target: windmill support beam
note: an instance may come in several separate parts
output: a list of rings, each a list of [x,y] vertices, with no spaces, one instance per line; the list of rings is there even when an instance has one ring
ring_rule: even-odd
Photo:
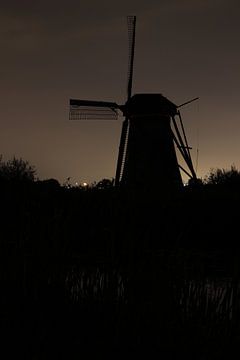
[[[186,156],[186,152],[185,154],[184,149],[186,148],[181,145],[180,144],[176,136],[172,130],[172,134],[174,142],[176,145],[184,160],[187,162]]]
[[[193,178],[191,174],[180,165],[178,163],[179,168],[191,179]]]
[[[184,138],[184,139],[186,145],[186,149],[188,153],[189,157],[190,159],[191,157],[189,149],[191,148],[189,148],[187,140],[185,131],[182,120],[180,112],[178,110],[178,114],[180,122],[181,128]]]
[[[176,140],[177,138],[180,144],[180,148],[178,145],[178,147],[182,155],[190,170],[192,174],[192,178],[196,179],[196,174],[192,163],[191,156],[189,151],[189,147],[187,142],[185,142],[185,145],[181,135],[177,125],[176,121],[174,117],[172,117],[172,120],[177,137],[175,136]],[[181,126],[183,130],[184,130],[183,125],[182,121],[180,119]],[[185,135],[184,136],[184,140],[186,140],[186,135]],[[184,131],[184,135],[185,133],[185,131]],[[180,149],[181,147],[181,151]]]

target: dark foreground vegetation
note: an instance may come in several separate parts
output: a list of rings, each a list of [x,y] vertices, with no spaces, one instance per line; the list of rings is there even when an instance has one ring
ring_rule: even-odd
[[[232,175],[223,171],[216,180],[214,171],[208,179],[208,184],[190,185],[175,193],[159,188],[153,183],[148,193],[140,191],[131,192],[113,187],[108,180],[89,188],[60,186],[56,180],[38,181],[33,177],[27,178],[0,175],[1,220],[0,263],[0,309],[2,341],[1,351],[8,355],[1,358],[52,359],[119,358],[142,355],[147,359],[222,359],[232,359],[235,350],[240,357],[239,345],[240,337],[240,273],[239,216],[240,184],[236,170],[232,168]]]

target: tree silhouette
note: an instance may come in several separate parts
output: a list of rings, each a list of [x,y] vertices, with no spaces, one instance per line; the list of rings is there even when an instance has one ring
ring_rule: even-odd
[[[230,169],[211,169],[209,175],[206,176],[205,180],[205,184],[216,185],[240,185],[240,172],[233,164]]]
[[[36,170],[34,166],[30,165],[28,161],[26,161],[21,158],[17,159],[15,156],[10,160],[6,161],[6,162],[2,160],[2,156],[0,156],[0,180],[21,181],[32,181],[36,180]]]
[[[98,189],[108,189],[113,187],[114,185],[114,179],[107,179],[105,178],[96,183],[96,185],[94,187]]]

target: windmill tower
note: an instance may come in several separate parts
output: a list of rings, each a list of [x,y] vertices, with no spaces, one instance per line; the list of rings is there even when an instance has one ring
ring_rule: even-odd
[[[180,113],[178,108],[188,103],[177,106],[160,94],[136,94],[132,96],[132,91],[133,69],[135,45],[136,21],[136,16],[128,16],[128,22],[129,44],[129,56],[127,98],[125,104],[121,105],[114,102],[70,99],[70,120],[105,119],[116,119],[119,111],[123,113],[125,120],[123,121],[119,149],[115,180],[115,186],[124,186],[130,188],[139,188],[144,189],[151,183],[155,184],[159,187],[178,188],[182,186],[182,182],[180,169],[186,173],[190,178],[196,179],[196,175],[193,167],[189,149]],[[178,164],[175,148],[178,149],[188,169],[188,171]]]

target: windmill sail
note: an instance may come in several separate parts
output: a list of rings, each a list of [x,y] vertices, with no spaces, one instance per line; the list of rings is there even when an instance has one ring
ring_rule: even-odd
[[[134,58],[135,48],[135,44],[136,22],[136,16],[128,16],[127,20],[128,22],[128,26],[129,48],[128,70],[127,87],[127,101],[131,98],[132,91],[133,69]],[[118,159],[115,178],[115,185],[119,186],[122,177],[125,160],[127,149],[128,138],[129,128],[129,121],[126,115],[124,122],[123,120],[120,142]]]
[[[85,100],[81,100],[71,99],[70,102],[70,108],[69,119],[72,120],[97,120],[95,119],[104,120],[113,120],[117,119],[118,115],[117,109],[119,109],[119,106],[115,103],[111,102],[97,101]]]
[[[128,19],[128,26],[129,46],[129,54],[128,73],[128,78],[127,95],[127,99],[129,100],[131,96],[132,92],[133,69],[134,60],[135,46],[135,42],[136,22],[136,16],[128,16],[127,21]]]

